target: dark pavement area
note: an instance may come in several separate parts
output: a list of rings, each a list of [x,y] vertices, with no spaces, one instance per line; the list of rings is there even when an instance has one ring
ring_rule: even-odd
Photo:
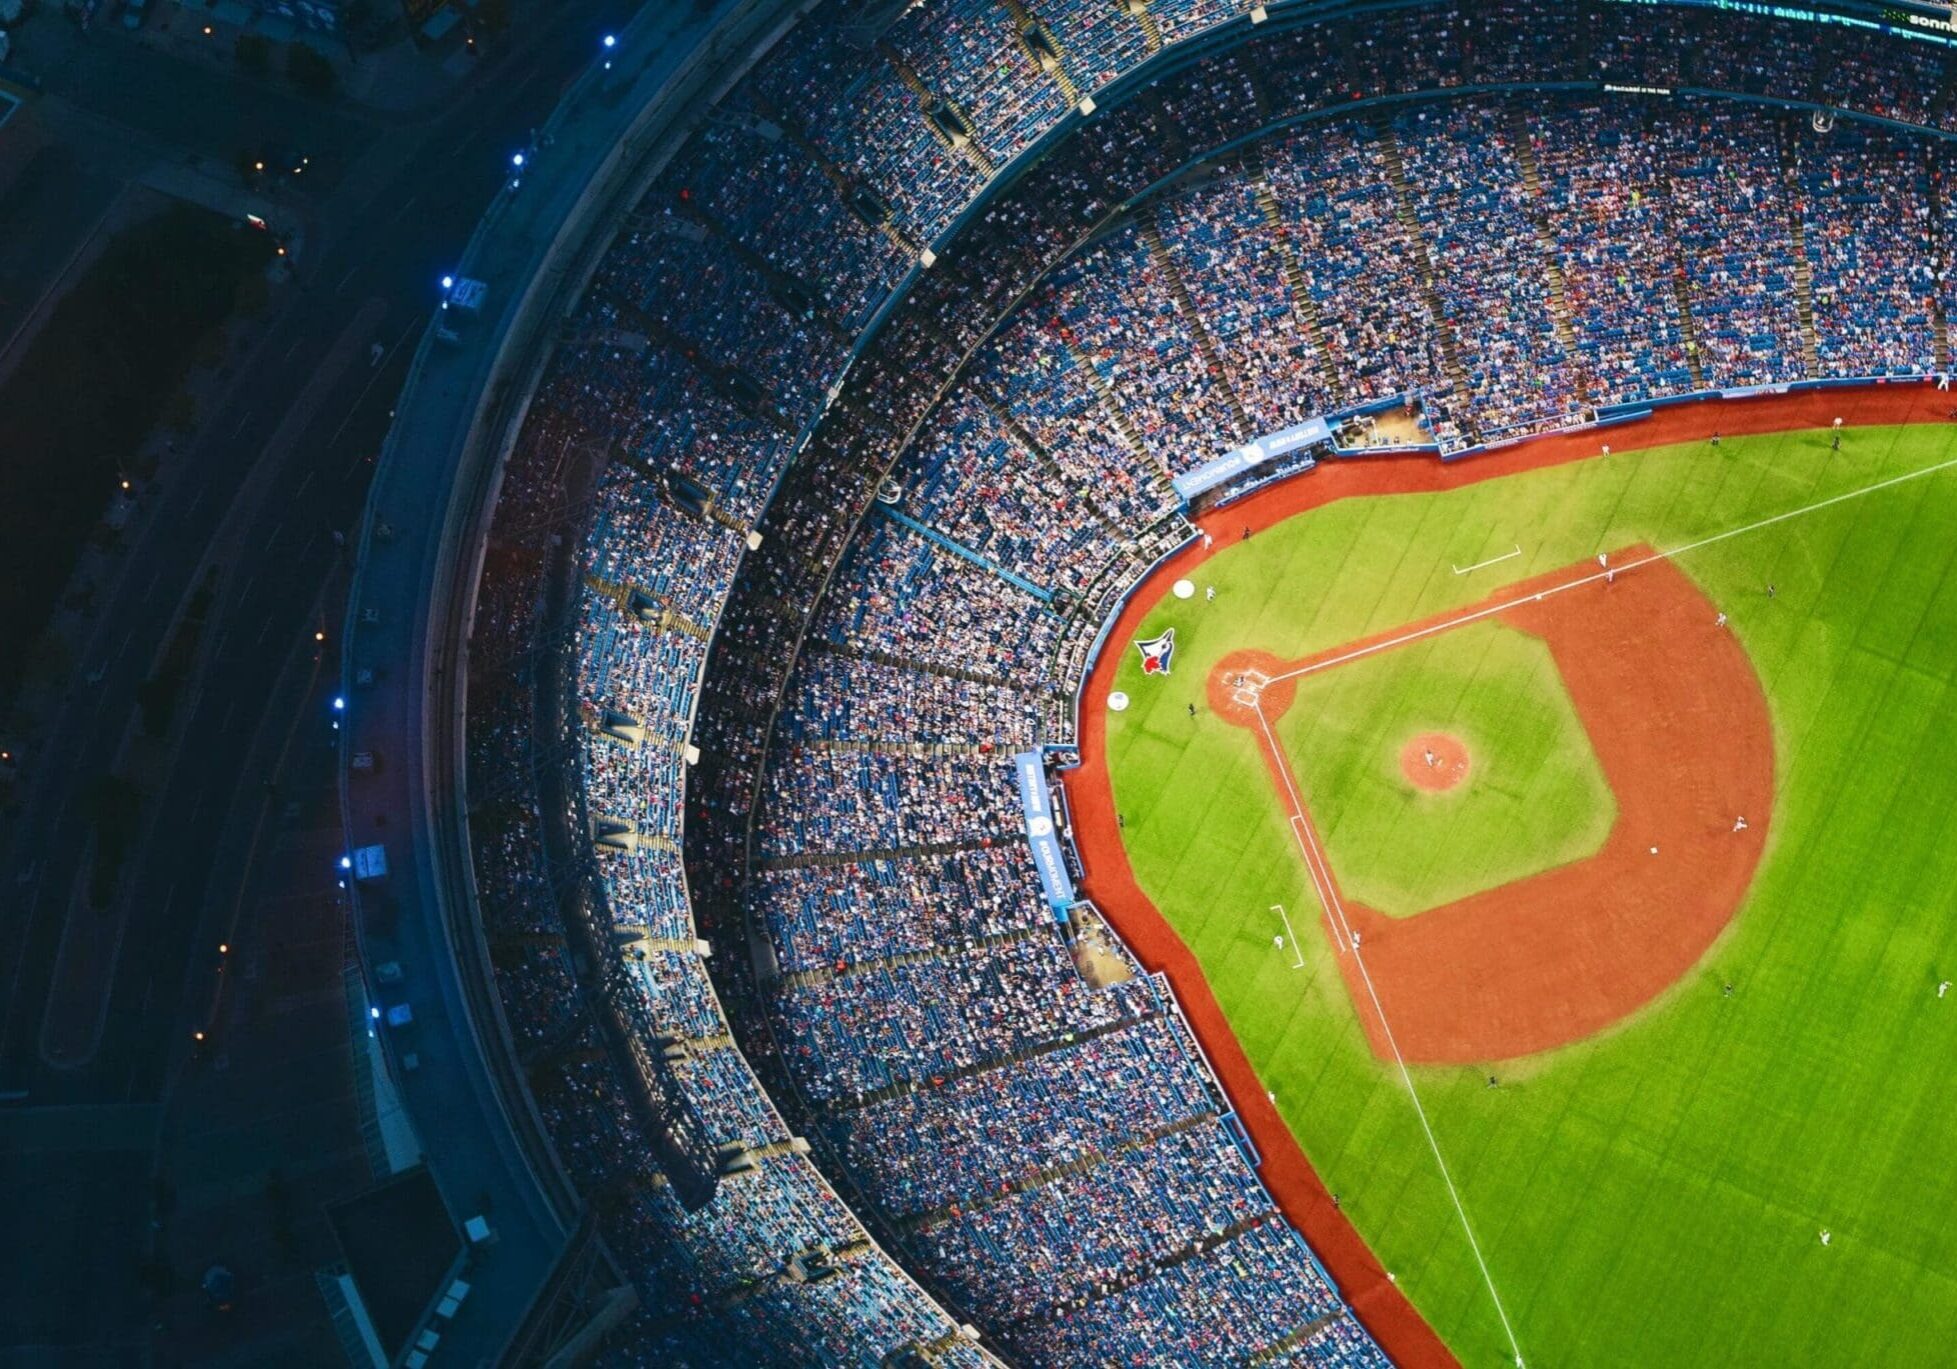
[[[304,190],[309,237],[296,282],[282,290],[177,457],[142,495],[113,584],[102,585],[84,645],[67,670],[60,713],[35,736],[10,738],[23,760],[13,809],[0,826],[0,1207],[11,1235],[0,1243],[0,1363],[122,1363],[161,1321],[160,1362],[305,1364],[302,1307],[324,1316],[309,1273],[319,1261],[318,1202],[366,1181],[346,1072],[346,1008],[323,985],[345,953],[336,882],[327,689],[339,662],[314,631],[340,621],[347,568],[335,531],[352,534],[397,391],[442,274],[501,182],[503,164],[595,51],[597,34],[628,5],[578,0],[521,11],[516,40],[433,116],[389,120],[230,80],[107,33],[75,34],[71,64],[48,74],[48,98],[74,107],[43,119],[50,146],[27,171],[28,199],[0,211],[0,310],[47,265],[44,225],[113,196],[149,155],[224,157],[241,137],[278,136],[316,151],[326,173]],[[54,959],[87,861],[88,831],[76,808],[82,787],[126,762],[137,694],[193,587],[208,566],[217,567],[217,600],[171,732],[148,769],[141,844],[128,864],[115,913],[124,927],[106,1002],[50,1003]],[[241,1306],[216,1343],[193,1287],[206,1257],[237,1261]],[[56,1069],[40,1049],[48,1021],[96,1012],[101,1035],[88,1059]],[[299,1155],[279,1167],[293,1212],[283,1246],[267,1229],[265,1185],[275,1157]],[[137,1282],[156,1234],[178,1287],[158,1298]],[[65,1117],[74,1133],[101,1131],[92,1149],[53,1143],[22,1119]],[[96,159],[77,150],[86,138],[122,139],[119,155]],[[189,1035],[216,1003],[211,1044],[198,1055]],[[214,988],[216,945],[233,945],[223,995]]]

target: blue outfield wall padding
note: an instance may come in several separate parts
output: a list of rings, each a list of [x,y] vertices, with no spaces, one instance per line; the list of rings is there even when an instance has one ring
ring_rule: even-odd
[[[1232,449],[1189,472],[1173,477],[1172,482],[1177,494],[1187,503],[1206,491],[1216,487],[1256,467],[1290,453],[1330,440],[1332,429],[1324,417],[1312,417],[1300,423]]]
[[[1037,872],[1050,907],[1064,920],[1065,910],[1075,902],[1075,890],[1060,844],[1044,770],[1043,752],[1035,750],[1017,753],[1014,758],[1027,837]]]

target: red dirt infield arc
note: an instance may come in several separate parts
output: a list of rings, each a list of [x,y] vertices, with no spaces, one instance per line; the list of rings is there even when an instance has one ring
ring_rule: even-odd
[[[1425,732],[1410,738],[1402,748],[1399,759],[1402,775],[1414,787],[1425,792],[1439,793],[1453,790],[1466,780],[1471,768],[1471,758],[1467,746],[1457,737],[1447,733]]]
[[[1263,1157],[1259,1173],[1285,1217],[1309,1239],[1356,1315],[1396,1364],[1415,1367],[1457,1365],[1458,1361],[1392,1280],[1325,1188],[1271,1099],[1267,1096],[1194,956],[1137,884],[1121,840],[1107,767],[1107,698],[1124,652],[1104,648],[1080,692],[1078,740],[1082,763],[1064,776],[1075,839],[1085,872],[1079,892],[1096,903],[1147,969],[1166,974],[1237,1113]],[[1676,405],[1613,429],[1543,437],[1451,465],[1425,455],[1330,462],[1306,476],[1279,483],[1195,521],[1222,544],[1340,499],[1370,495],[1442,490],[1600,455],[1604,439],[1623,452],[1724,435],[1759,434],[1828,426],[1838,415],[1849,426],[1945,421],[1953,398],[1924,383],[1878,385]],[[1189,575],[1214,552],[1198,540],[1162,561],[1123,606],[1107,635],[1108,643],[1127,642],[1176,578]]]
[[[1454,625],[1494,620],[1537,636],[1548,647],[1619,807],[1604,846],[1592,856],[1407,917],[1390,917],[1344,898],[1291,768],[1269,727],[1249,716],[1274,782],[1273,798],[1303,826],[1299,838],[1350,995],[1378,1058],[1418,1064],[1473,1064],[1528,1055],[1581,1040],[1628,1017],[1686,974],[1730,922],[1763,854],[1773,794],[1772,726],[1766,698],[1744,650],[1730,631],[1714,624],[1718,611],[1677,565],[1644,545],[1614,551],[1612,582],[1588,561],[1508,586],[1481,602],[1286,664],[1289,673],[1334,669],[1357,657],[1395,650],[1409,640],[1441,641]],[[1415,740],[1413,767],[1431,776]],[[1365,959],[1362,971],[1347,939],[1348,928]]]

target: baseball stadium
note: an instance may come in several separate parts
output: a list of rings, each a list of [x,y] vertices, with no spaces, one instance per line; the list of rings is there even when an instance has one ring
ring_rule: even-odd
[[[620,191],[573,219],[521,281],[460,267],[495,303],[457,346],[490,347],[465,442],[390,440],[361,554],[396,558],[422,519],[454,568],[400,595],[456,621],[419,637],[406,725],[455,789],[394,837],[486,988],[466,1011],[531,1169],[623,1290],[581,1350],[608,1364],[1475,1366],[1933,1365],[1957,1338],[1957,1102],[1946,1073],[1957,1046],[1957,773],[1942,766],[1957,720],[1957,202],[1957,27],[1937,4],[1477,0],[817,0],[736,7],[695,90],[603,152]],[[356,879],[372,962],[413,901]],[[356,588],[347,654],[408,612]],[[417,507],[394,472],[440,458],[451,496]],[[372,842],[359,786],[416,778],[347,779],[349,846]],[[404,399],[462,381],[433,361]]]

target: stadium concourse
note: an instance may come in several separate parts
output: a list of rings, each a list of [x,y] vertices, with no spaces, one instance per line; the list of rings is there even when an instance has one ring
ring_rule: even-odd
[[[908,1362],[1376,1364],[1450,1360],[1291,1153],[1266,1166],[1244,1118],[1273,1133],[1232,1041],[1225,1089],[1165,977],[1146,971],[1041,846],[1059,772],[1074,759],[1076,691],[1123,596],[1158,560],[1199,536],[1190,512],[1237,496],[1402,421],[1427,461],[1637,415],[1676,396],[1939,373],[1949,366],[1951,48],[1865,30],[1674,4],[1413,4],[1385,10],[1245,10],[1223,0],[926,0],[877,32],[852,4],[820,3],[702,121],[624,221],[558,343],[504,477],[472,635],[469,782],[476,875],[512,1034],[555,1142],[643,1296],[617,1362]],[[1333,439],[1196,490],[1226,451],[1319,419]]]

